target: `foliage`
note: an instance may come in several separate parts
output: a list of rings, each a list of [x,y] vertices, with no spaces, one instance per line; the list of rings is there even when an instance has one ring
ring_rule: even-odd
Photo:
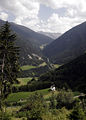
[[[53,91],[52,90],[52,94],[50,98],[49,97],[50,103],[50,109],[55,109],[56,107],[56,97]]]
[[[45,107],[46,107],[44,103],[44,100],[42,95],[37,93],[33,94],[33,95],[29,97],[28,102],[28,104],[19,111],[28,111],[27,116],[27,120],[42,120],[42,117],[41,117],[43,113],[46,109]]]
[[[4,112],[5,113],[1,112],[0,113],[0,120],[11,120],[11,117],[8,113]]]
[[[55,109],[50,112],[49,111],[45,114],[43,116],[43,120],[69,120],[69,118],[67,116],[71,113],[64,107],[61,109]]]
[[[32,80],[28,82],[27,85],[20,85],[22,86],[18,85],[16,87],[16,85],[13,87],[12,92],[23,92],[21,91],[25,92],[29,91],[30,92],[43,89],[49,88],[51,86],[51,82],[46,81],[44,82],[39,81],[35,80],[35,81]]]
[[[58,94],[56,99],[57,103],[57,108],[61,108],[65,106],[66,108],[70,109],[72,106],[73,100],[74,102],[73,95],[73,94],[71,90],[66,91],[63,89],[61,90],[60,90]]]
[[[8,95],[11,91],[12,85],[16,80],[18,76],[19,70],[19,61],[18,63],[19,55],[19,47],[16,47],[15,45],[16,35],[12,33],[12,31],[10,30],[10,26],[7,21],[3,27],[2,25],[2,28],[0,30],[0,107],[2,112],[3,110],[4,100],[6,99]]]
[[[77,91],[86,93],[86,54],[84,54],[68,63],[61,66],[57,69],[53,70],[55,71],[48,71],[50,72],[46,73],[45,74],[40,76],[39,81],[43,81],[42,82],[43,85],[43,82],[48,81],[46,82],[51,82],[51,83],[53,82],[57,88],[61,88],[65,87],[67,89],[71,88],[73,91]]]
[[[33,76],[37,77],[41,76],[39,75],[46,73],[44,72],[49,71],[49,67],[47,65],[43,66],[32,66],[32,69],[31,66],[28,66],[22,69],[28,69],[26,70],[21,70],[21,73],[19,77],[24,77],[22,78],[27,77],[35,77]]]
[[[82,108],[79,104],[76,104],[76,105],[73,110],[69,117],[70,119],[71,120],[86,120],[86,116]]]

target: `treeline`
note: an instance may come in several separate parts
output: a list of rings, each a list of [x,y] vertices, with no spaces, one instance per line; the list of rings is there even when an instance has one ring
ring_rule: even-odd
[[[61,88],[65,87],[66,88],[72,88],[70,89],[74,90],[78,91],[76,90],[86,93],[86,54],[85,54],[81,56],[72,61],[71,62],[64,65],[53,71],[47,73],[41,76],[38,81],[44,82],[47,81],[55,84],[57,86],[55,87]]]
[[[19,86],[14,86],[12,87],[12,91],[13,93],[18,92],[20,92],[25,91],[23,92],[31,91],[42,90],[40,89],[50,88],[51,84],[52,86],[51,82],[48,81],[42,82],[41,81],[39,82],[35,80],[34,81],[28,82],[27,85],[22,85],[18,87]]]
[[[49,71],[49,67],[46,65],[44,66],[38,67],[38,66],[35,68],[33,68],[29,70],[25,70],[23,71],[22,69],[18,77],[22,78],[29,77],[38,77],[42,74],[43,74],[47,71]]]

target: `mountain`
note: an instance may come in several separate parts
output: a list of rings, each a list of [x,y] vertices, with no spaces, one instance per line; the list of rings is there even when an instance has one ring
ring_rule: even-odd
[[[62,64],[66,63],[82,54],[86,51],[86,22],[83,23],[71,29],[62,35],[54,41],[48,45],[43,49],[43,54],[48,57],[49,57],[52,62],[55,63]]]
[[[17,31],[17,34],[19,34],[26,39],[26,38],[30,38],[29,39],[31,42],[36,44],[40,46],[40,45],[52,43],[51,42],[54,40],[49,37],[34,31],[24,26],[19,25],[12,23],[11,22],[12,28],[16,33]]]
[[[45,44],[49,44],[52,40],[52,39],[48,37],[33,31],[30,29],[26,27],[12,23],[10,23],[10,26],[13,32],[16,33],[17,37],[16,43],[20,48],[20,61],[21,65],[26,65],[30,64],[33,65],[37,65],[43,62],[44,60],[43,61],[43,56],[39,47],[41,46],[39,45]],[[0,26],[2,26],[5,22],[5,21],[0,20]]]
[[[55,39],[61,36],[61,33],[53,33],[40,31],[37,33],[40,33],[49,37],[53,39]]]
[[[43,82],[41,83],[43,87],[43,83],[44,85],[46,81],[48,88],[51,84],[55,84],[56,87],[61,88],[65,87],[66,88],[70,88],[75,91],[85,92],[86,94],[86,54],[82,55],[68,63],[64,65],[53,71],[47,73],[43,75],[39,78],[39,82]]]

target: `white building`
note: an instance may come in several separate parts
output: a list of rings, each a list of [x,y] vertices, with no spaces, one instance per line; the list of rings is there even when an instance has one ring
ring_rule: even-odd
[[[50,87],[50,90],[55,91],[56,89],[54,85]]]

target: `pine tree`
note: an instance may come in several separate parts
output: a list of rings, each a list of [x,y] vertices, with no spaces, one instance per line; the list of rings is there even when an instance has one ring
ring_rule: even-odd
[[[7,99],[8,94],[11,92],[12,84],[16,81],[19,71],[19,61],[18,63],[19,55],[19,47],[16,47],[15,45],[16,35],[10,30],[10,26],[8,22],[7,21],[4,25],[4,26],[1,27],[0,34],[0,107],[2,108],[3,101],[4,101],[6,97]]]

